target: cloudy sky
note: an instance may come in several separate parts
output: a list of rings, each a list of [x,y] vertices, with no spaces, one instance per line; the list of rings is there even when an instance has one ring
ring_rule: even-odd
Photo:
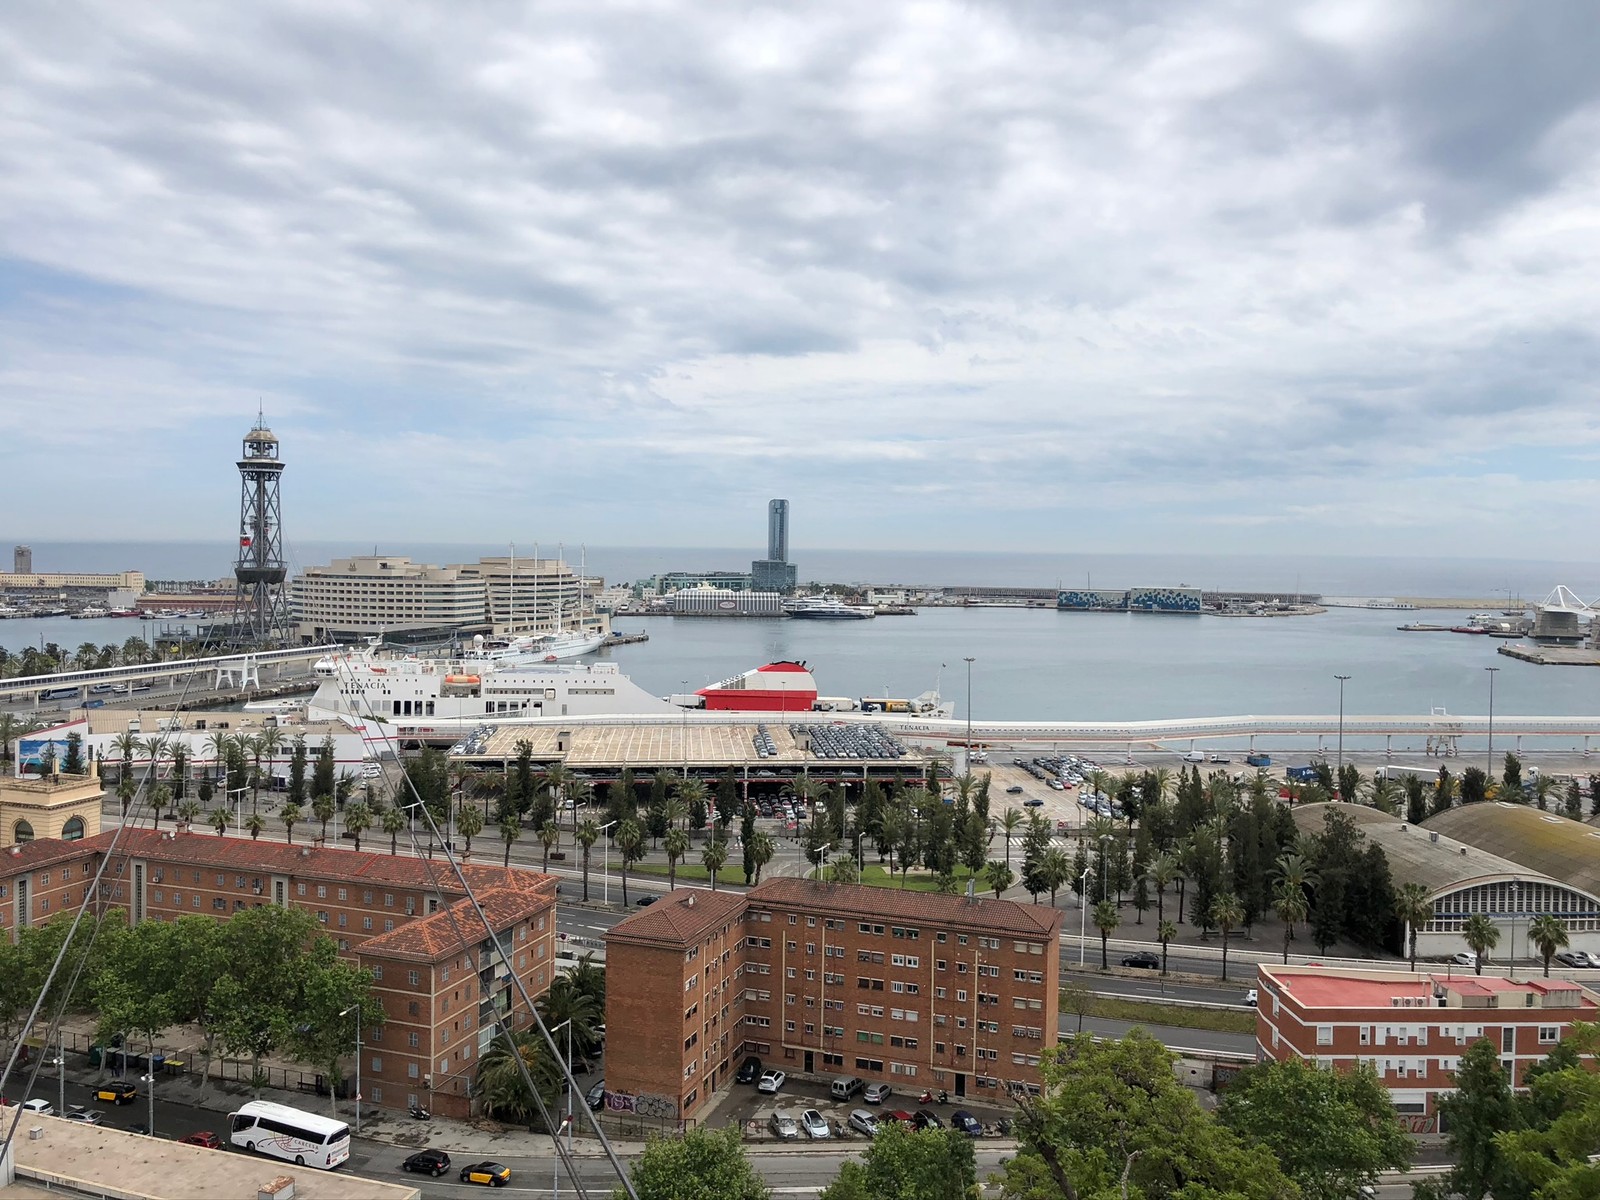
[[[0,14],[0,407],[7,431],[0,501],[13,536],[230,538],[236,518],[238,447],[260,404],[285,447],[284,515],[293,537],[759,546],[767,497],[792,498],[795,546],[1302,551],[1584,557],[1599,507],[1600,36],[1587,4],[998,2],[404,4],[395,0],[131,4],[24,0]]]

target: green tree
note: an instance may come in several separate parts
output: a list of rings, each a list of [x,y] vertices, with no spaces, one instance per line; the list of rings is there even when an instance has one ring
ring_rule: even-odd
[[[391,837],[391,855],[396,855],[398,835],[406,830],[408,822],[405,812],[399,805],[385,809],[380,818],[380,825],[382,832]]]
[[[771,834],[763,830],[758,830],[752,837],[750,845],[751,858],[755,868],[755,882],[759,884],[762,869],[775,857],[777,847],[776,842]]]
[[[334,796],[328,793],[319,793],[312,802],[312,811],[314,818],[320,822],[321,831],[320,836],[325,845],[327,837],[327,826],[336,814],[336,806]]]
[[[718,874],[727,861],[728,855],[727,843],[719,838],[713,836],[702,849],[702,862],[710,877],[712,891],[717,890]]]
[[[1221,979],[1228,980],[1228,944],[1231,930],[1236,927],[1243,918],[1243,911],[1238,900],[1230,893],[1223,893],[1216,898],[1212,905],[1210,916],[1211,923],[1219,929],[1222,943],[1222,966]]]
[[[628,820],[618,827],[615,837],[616,844],[621,854],[621,877],[624,908],[628,903],[627,887],[629,868],[643,857],[645,852],[644,833],[636,821]]]
[[[579,1061],[586,1059],[599,1045],[599,1026],[604,1018],[603,1001],[597,1002],[593,995],[577,986],[569,975],[559,975],[539,1002],[539,1011],[547,1029],[554,1029],[570,1021],[573,1059]],[[564,1057],[566,1031],[564,1029],[557,1047]]]
[[[1475,973],[1481,975],[1489,957],[1489,952],[1497,945],[1500,938],[1500,932],[1498,928],[1488,916],[1482,913],[1473,913],[1464,921],[1462,929],[1462,937],[1468,948],[1474,952],[1476,958]]]
[[[219,837],[226,833],[229,822],[229,816],[225,809],[218,808],[212,811],[208,821]]]
[[[1108,941],[1110,934],[1120,925],[1120,914],[1114,902],[1107,900],[1101,900],[1096,904],[1092,914],[1092,920],[1099,931],[1102,945],[1102,970],[1108,969]]]
[[[266,819],[260,812],[253,812],[245,818],[245,828],[253,841],[257,840],[266,827]]]
[[[527,1126],[531,1131],[536,1124],[538,1108],[526,1080],[531,1080],[548,1111],[554,1114],[560,1093],[561,1073],[537,1031],[531,1029],[512,1034],[502,1029],[480,1060],[475,1085],[485,1115],[493,1119]]]
[[[286,831],[286,839],[288,844],[293,844],[293,827],[302,820],[303,814],[300,806],[291,801],[286,803],[280,811],[280,816]]]
[[[1008,865],[999,859],[989,861],[984,869],[983,874],[986,885],[994,891],[996,899],[1001,898],[1003,892],[1012,886],[1015,881],[1014,873]]]
[[[1594,1025],[1575,1021],[1572,1037],[1526,1073],[1524,1080],[1530,1091],[1528,1097],[1515,1100],[1519,1121],[1498,1134],[1496,1140],[1504,1167],[1501,1178],[1515,1181],[1521,1186],[1520,1196],[1529,1194],[1542,1200],[1574,1200],[1595,1195],[1595,1166],[1591,1157],[1595,1144],[1595,1130],[1600,1127],[1600,1078],[1582,1065],[1582,1055],[1571,1048],[1573,1041],[1585,1041],[1592,1045]],[[1495,1195],[1512,1194],[1504,1186]]]
[[[343,821],[345,832],[351,836],[355,851],[360,852],[362,836],[374,825],[374,815],[365,801],[358,800],[346,805]]]
[[[1172,921],[1163,920],[1158,923],[1158,938],[1162,951],[1162,959],[1161,972],[1164,976],[1168,970],[1168,950],[1170,942],[1176,938],[1178,932],[1177,927]]]
[[[896,1122],[887,1122],[875,1135],[859,1162],[845,1160],[834,1183],[823,1189],[818,1200],[970,1200],[978,1194],[977,1171],[972,1139],[960,1131],[947,1129],[908,1130]]]
[[[582,882],[584,903],[589,901],[589,876],[591,861],[592,848],[601,835],[599,827],[592,819],[583,822],[576,831],[576,839],[582,851]]]
[[[1005,865],[1010,868],[1011,844],[1017,829],[1024,824],[1025,818],[1022,812],[1014,807],[1007,807],[998,821],[1005,840]]]
[[[668,829],[663,841],[663,846],[669,861],[669,890],[675,890],[676,871],[678,862],[686,856],[689,846],[688,834],[681,828],[675,826]],[[747,855],[751,849],[747,846]]]
[[[484,827],[484,817],[481,809],[464,798],[457,809],[456,828],[464,840],[466,853],[470,854],[472,838],[481,833]]]
[[[1399,889],[1396,898],[1396,915],[1407,931],[1410,970],[1415,970],[1418,937],[1421,931],[1433,918],[1433,904],[1427,888],[1420,883],[1408,882]]]
[[[342,1060],[351,1050],[357,1020],[366,1032],[382,1026],[386,1017],[382,1001],[373,993],[371,972],[339,956],[332,939],[319,935],[298,963],[293,982],[293,1020],[285,1047],[292,1056],[317,1068],[328,1079],[335,1103],[343,1077]],[[353,1007],[356,1011],[341,1016]]]
[[[1537,950],[1541,958],[1545,977],[1549,976],[1551,960],[1558,950],[1570,944],[1566,923],[1560,918],[1548,913],[1535,916],[1529,926],[1529,940]]]
[[[1042,1096],[1020,1098],[1017,1116],[1018,1152],[1000,1171],[1001,1193],[1007,1200],[1175,1200],[1225,1196],[1240,1200],[1293,1200],[1297,1191],[1265,1146],[1248,1144],[1204,1110],[1173,1074],[1173,1055],[1152,1038],[1137,1029],[1121,1040],[1098,1041],[1085,1033],[1046,1051],[1041,1069],[1045,1081]]]
[[[1481,1038],[1466,1050],[1455,1073],[1455,1091],[1441,1092],[1436,1101],[1442,1125],[1448,1132],[1448,1148],[1455,1165],[1442,1181],[1442,1195],[1458,1194],[1472,1200],[1504,1194],[1511,1181],[1495,1135],[1514,1129],[1516,1114],[1511,1087],[1492,1042]]]
[[[553,820],[549,820],[539,827],[538,834],[543,850],[543,863],[542,870],[548,874],[548,865],[551,852],[559,845],[561,834],[560,830]]]
[[[1295,926],[1306,919],[1308,908],[1304,890],[1281,876],[1274,885],[1273,909],[1283,926],[1283,962],[1287,964],[1290,942],[1293,938]]]
[[[653,1135],[630,1169],[630,1181],[639,1200],[770,1200],[771,1191],[750,1163],[736,1126],[717,1130],[697,1126],[678,1136]],[[626,1200],[626,1192],[619,1188],[614,1193],[614,1200]]]
[[[1218,1117],[1247,1143],[1264,1145],[1273,1152],[1286,1175],[1298,1185],[1305,1200],[1349,1200],[1364,1186],[1375,1185],[1379,1171],[1406,1169],[1413,1149],[1410,1136],[1399,1124],[1387,1089],[1370,1066],[1359,1060],[1352,1069],[1324,1070],[1296,1057],[1252,1066],[1231,1081],[1221,1100]]]
[[[521,835],[521,825],[513,813],[508,811],[500,822],[498,827],[500,836],[504,846],[503,866],[509,868],[509,859],[512,847]]]

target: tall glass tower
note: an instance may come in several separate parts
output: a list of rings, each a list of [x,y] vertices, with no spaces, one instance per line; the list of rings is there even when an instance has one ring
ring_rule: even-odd
[[[774,499],[769,502],[767,558],[752,562],[751,582],[752,590],[762,592],[793,593],[796,583],[796,567],[787,561],[789,534],[789,502],[785,499]]]
[[[788,561],[788,537],[789,503],[787,499],[772,499],[769,503],[767,557],[768,561],[784,562]]]

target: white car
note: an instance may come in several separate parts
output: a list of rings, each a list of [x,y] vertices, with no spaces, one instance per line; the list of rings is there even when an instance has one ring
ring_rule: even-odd
[[[1467,967],[1476,968],[1478,964],[1478,957],[1476,952],[1470,951],[1457,952],[1450,961],[1454,964]]]
[[[1252,988],[1247,990],[1244,997],[1243,1004],[1254,1007],[1258,1006],[1258,992],[1256,988]]]
[[[23,1112],[38,1116],[48,1116],[55,1115],[55,1110],[52,1104],[47,1100],[35,1098],[26,1100],[20,1106]]]
[[[779,1092],[786,1082],[786,1073],[780,1070],[771,1069],[764,1072],[757,1083],[757,1089],[759,1093],[773,1094]]]
[[[868,1110],[859,1108],[851,1111],[848,1120],[848,1125],[853,1129],[869,1137],[875,1136],[878,1125],[878,1120],[875,1114]]]
[[[827,1122],[816,1109],[810,1109],[803,1112],[800,1119],[800,1124],[809,1138],[816,1140],[828,1139],[831,1135]]]

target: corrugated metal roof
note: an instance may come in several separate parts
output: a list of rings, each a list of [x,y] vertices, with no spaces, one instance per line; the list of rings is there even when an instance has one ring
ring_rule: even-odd
[[[1600,898],[1600,831],[1580,822],[1528,806],[1496,802],[1485,802],[1456,807],[1429,819],[1427,827],[1481,852],[1502,855],[1520,864],[1524,874],[1533,871]]]

